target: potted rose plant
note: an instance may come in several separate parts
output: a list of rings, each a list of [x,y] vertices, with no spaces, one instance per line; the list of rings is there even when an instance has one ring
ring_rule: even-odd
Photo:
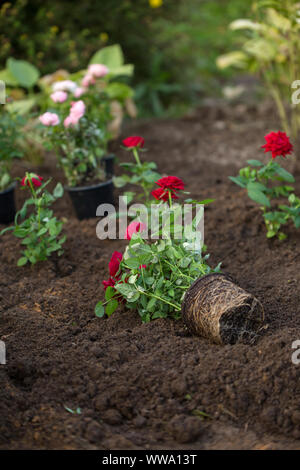
[[[95,53],[91,59],[87,68],[70,75],[67,71],[58,71],[51,75],[43,77],[40,82],[48,96],[51,89],[52,93],[63,92],[65,96],[57,98],[64,101],[70,97],[84,99],[86,106],[86,116],[92,121],[97,123],[98,127],[102,129],[102,146],[103,152],[102,163],[108,177],[113,175],[115,155],[107,154],[107,142],[119,136],[125,112],[131,117],[136,117],[137,111],[133,99],[134,91],[128,84],[118,80],[118,76],[129,77],[133,74],[134,67],[130,64],[125,64],[123,53],[121,47],[117,44],[103,48]]]
[[[3,111],[1,114],[0,139],[0,223],[4,224],[12,222],[15,216],[15,211],[14,192],[16,184],[11,175],[11,166],[14,158],[18,157],[22,157],[22,153],[18,145],[18,138],[20,137],[19,128],[21,118],[12,116],[9,112]]]
[[[100,119],[94,120],[89,118],[86,105],[83,100],[71,101],[67,93],[62,90],[56,90],[51,96],[53,103],[59,105],[59,110],[47,112],[39,117],[41,123],[47,128],[48,147],[56,152],[58,162],[64,173],[67,181],[66,189],[70,196],[78,218],[82,219],[96,216],[96,208],[103,203],[113,203],[113,182],[106,174],[101,162],[106,151],[107,137],[106,126],[101,127]],[[99,115],[106,114],[106,109],[100,108]]]

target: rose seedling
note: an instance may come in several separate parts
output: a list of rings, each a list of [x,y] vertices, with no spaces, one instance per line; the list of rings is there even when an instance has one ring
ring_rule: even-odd
[[[160,178],[160,174],[156,171],[157,165],[153,162],[141,162],[139,151],[143,151],[144,143],[144,139],[139,136],[132,136],[123,140],[123,147],[128,151],[132,152],[134,158],[134,162],[122,163],[119,165],[123,168],[128,171],[129,174],[124,174],[118,177],[114,177],[113,181],[116,187],[121,188],[128,184],[138,186],[142,190],[139,196],[147,206],[150,202],[150,196],[153,185],[158,178]],[[123,194],[128,197],[130,203],[136,194],[135,192],[128,192]]]
[[[241,187],[247,189],[249,198],[258,203],[261,207],[267,231],[267,237],[270,238],[277,236],[280,240],[286,239],[286,234],[281,231],[281,227],[286,224],[289,220],[293,221],[296,228],[300,228],[300,199],[293,193],[294,187],[289,185],[295,181],[293,176],[278,163],[275,159],[281,156],[284,158],[293,152],[293,147],[287,135],[283,132],[272,132],[265,136],[266,144],[261,147],[265,149],[265,153],[272,152],[272,158],[266,165],[258,160],[248,160],[249,166],[241,169],[237,177],[229,177],[232,181]],[[287,200],[287,204],[280,204],[277,200],[284,198]]]
[[[22,256],[18,261],[18,266],[22,266],[28,263],[35,264],[39,261],[43,261],[49,258],[55,251],[60,256],[63,252],[62,246],[66,239],[65,235],[60,237],[63,226],[63,222],[58,220],[53,214],[51,206],[55,201],[63,195],[63,188],[60,182],[57,184],[52,194],[45,189],[51,180],[44,183],[42,177],[33,173],[27,172],[21,182],[21,187],[30,192],[30,196],[25,202],[21,210],[16,214],[14,226],[4,229],[0,234],[1,235],[9,230],[13,230],[14,235],[22,240],[20,243],[26,247],[22,252]],[[29,208],[32,208],[31,214],[27,215]]]

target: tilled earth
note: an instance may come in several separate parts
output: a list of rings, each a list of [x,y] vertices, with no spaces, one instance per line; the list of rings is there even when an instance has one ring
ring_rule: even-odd
[[[292,342],[300,338],[300,291],[299,287],[300,231],[289,225],[287,241],[267,240],[260,210],[240,189],[228,180],[248,158],[262,158],[263,135],[270,130],[277,130],[278,124],[268,119],[269,111],[239,106],[233,109],[207,108],[183,120],[138,121],[126,126],[123,135],[144,135],[149,150],[143,157],[157,162],[160,172],[181,177],[194,198],[216,198],[215,202],[205,210],[205,235],[212,266],[222,261],[224,269],[238,279],[241,286],[250,291],[262,301],[266,316],[265,328],[255,344],[215,345],[202,338],[188,335],[182,321],[158,320],[143,325],[137,313],[122,309],[108,319],[97,319],[94,314],[95,303],[103,297],[102,280],[108,278],[107,265],[113,251],[125,249],[125,241],[100,241],[96,235],[97,218],[79,222],[74,215],[67,194],[55,207],[57,214],[68,219],[65,228],[68,237],[64,256],[58,260],[51,260],[32,267],[16,268],[20,248],[17,240],[9,233],[0,238],[0,339],[6,342],[8,364],[0,366],[0,449],[300,449],[300,366],[292,363]],[[35,169],[45,177],[61,178],[51,156],[46,155],[44,166]],[[112,146],[123,162],[129,155],[119,149],[119,142]],[[24,192],[17,191],[18,208],[24,200]],[[70,414],[65,407],[75,410],[79,407],[82,414]],[[20,165],[14,170],[19,177],[25,168]],[[296,191],[300,193],[300,174]],[[204,420],[202,412],[208,415]]]

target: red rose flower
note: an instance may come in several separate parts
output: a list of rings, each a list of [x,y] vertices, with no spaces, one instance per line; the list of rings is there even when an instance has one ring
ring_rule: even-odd
[[[110,276],[114,277],[117,273],[119,269],[120,263],[121,262],[123,257],[122,253],[115,251],[112,255],[111,259],[109,263],[109,270]]]
[[[158,189],[152,191],[151,193],[154,198],[158,200],[163,200],[161,201],[167,202],[169,199],[169,193],[167,189],[158,188]],[[175,193],[171,191],[171,198],[174,199],[178,199],[178,197]]]
[[[103,287],[104,285],[104,287],[105,292],[107,288],[111,286],[112,287],[114,287],[116,282],[114,279],[110,278],[108,279],[110,280],[105,281],[107,280],[102,281]]]
[[[162,200],[166,202],[169,200],[169,191],[172,199],[178,199],[178,197],[176,193],[176,191],[180,190],[184,190],[184,185],[183,181],[179,178],[175,176],[168,176],[160,179],[155,183],[161,188],[154,190],[151,194],[158,200]]]
[[[33,186],[38,188],[39,187],[42,185],[43,178],[41,176],[37,175],[33,175],[32,174],[31,179]],[[26,186],[30,187],[29,179],[28,176],[24,176],[22,180],[21,179],[21,184],[22,186]]]
[[[293,150],[293,146],[285,132],[277,131],[279,132],[272,132],[268,134],[264,137],[267,143],[261,147],[265,149],[265,153],[272,152],[272,157],[273,159],[279,156],[285,157],[286,155],[291,154]]]
[[[143,264],[139,266],[140,271],[141,269],[145,269],[148,267],[144,264]]]
[[[124,146],[130,149],[135,148],[143,148],[144,144],[144,138],[143,138],[139,136],[131,136],[123,140],[123,142],[122,142]]]
[[[179,178],[175,176],[169,176],[159,179],[156,183],[157,185],[164,189],[167,189],[175,191],[178,190],[184,190],[184,185],[183,181]]]
[[[142,223],[137,221],[132,221],[128,226],[126,230],[125,237],[126,240],[131,240],[133,234],[136,233],[142,232],[147,229],[147,227],[146,225]]]

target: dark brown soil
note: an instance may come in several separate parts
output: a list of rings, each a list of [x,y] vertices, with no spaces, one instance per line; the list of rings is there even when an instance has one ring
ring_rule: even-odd
[[[206,209],[205,233],[212,266],[223,261],[223,268],[239,281],[240,285],[263,301],[266,317],[266,329],[253,345],[240,344],[223,346],[211,344],[208,340],[187,334],[182,321],[156,320],[149,324],[142,324],[138,315],[131,311],[118,311],[109,319],[97,319],[94,315],[94,305],[103,295],[101,281],[107,277],[107,265],[112,252],[124,248],[124,241],[99,241],[96,236],[97,219],[78,222],[74,216],[67,195],[56,205],[57,215],[67,217],[65,255],[57,262],[51,260],[33,267],[17,268],[19,245],[10,233],[0,238],[0,339],[5,341],[7,349],[7,366],[0,366],[0,449],[8,449],[300,449],[300,366],[292,363],[292,342],[300,338],[300,291],[299,287],[300,231],[289,226],[287,241],[267,240],[259,208],[247,198],[245,193],[228,180],[246,159],[262,156],[259,148],[267,131],[278,128],[278,123],[268,121],[269,112],[239,107],[233,110],[209,109],[183,120],[130,123],[124,134],[144,135],[149,151],[144,157],[156,161],[161,172],[182,177],[194,198],[216,197],[216,202]],[[38,169],[44,177],[51,174],[59,176],[51,158],[47,156],[44,167]],[[81,414],[70,414],[65,408],[81,408]],[[18,191],[17,198],[19,207],[25,194]],[[124,160],[129,156],[118,150],[119,157]],[[24,170],[20,167],[16,171],[20,177]],[[203,419],[203,412],[210,416]]]

